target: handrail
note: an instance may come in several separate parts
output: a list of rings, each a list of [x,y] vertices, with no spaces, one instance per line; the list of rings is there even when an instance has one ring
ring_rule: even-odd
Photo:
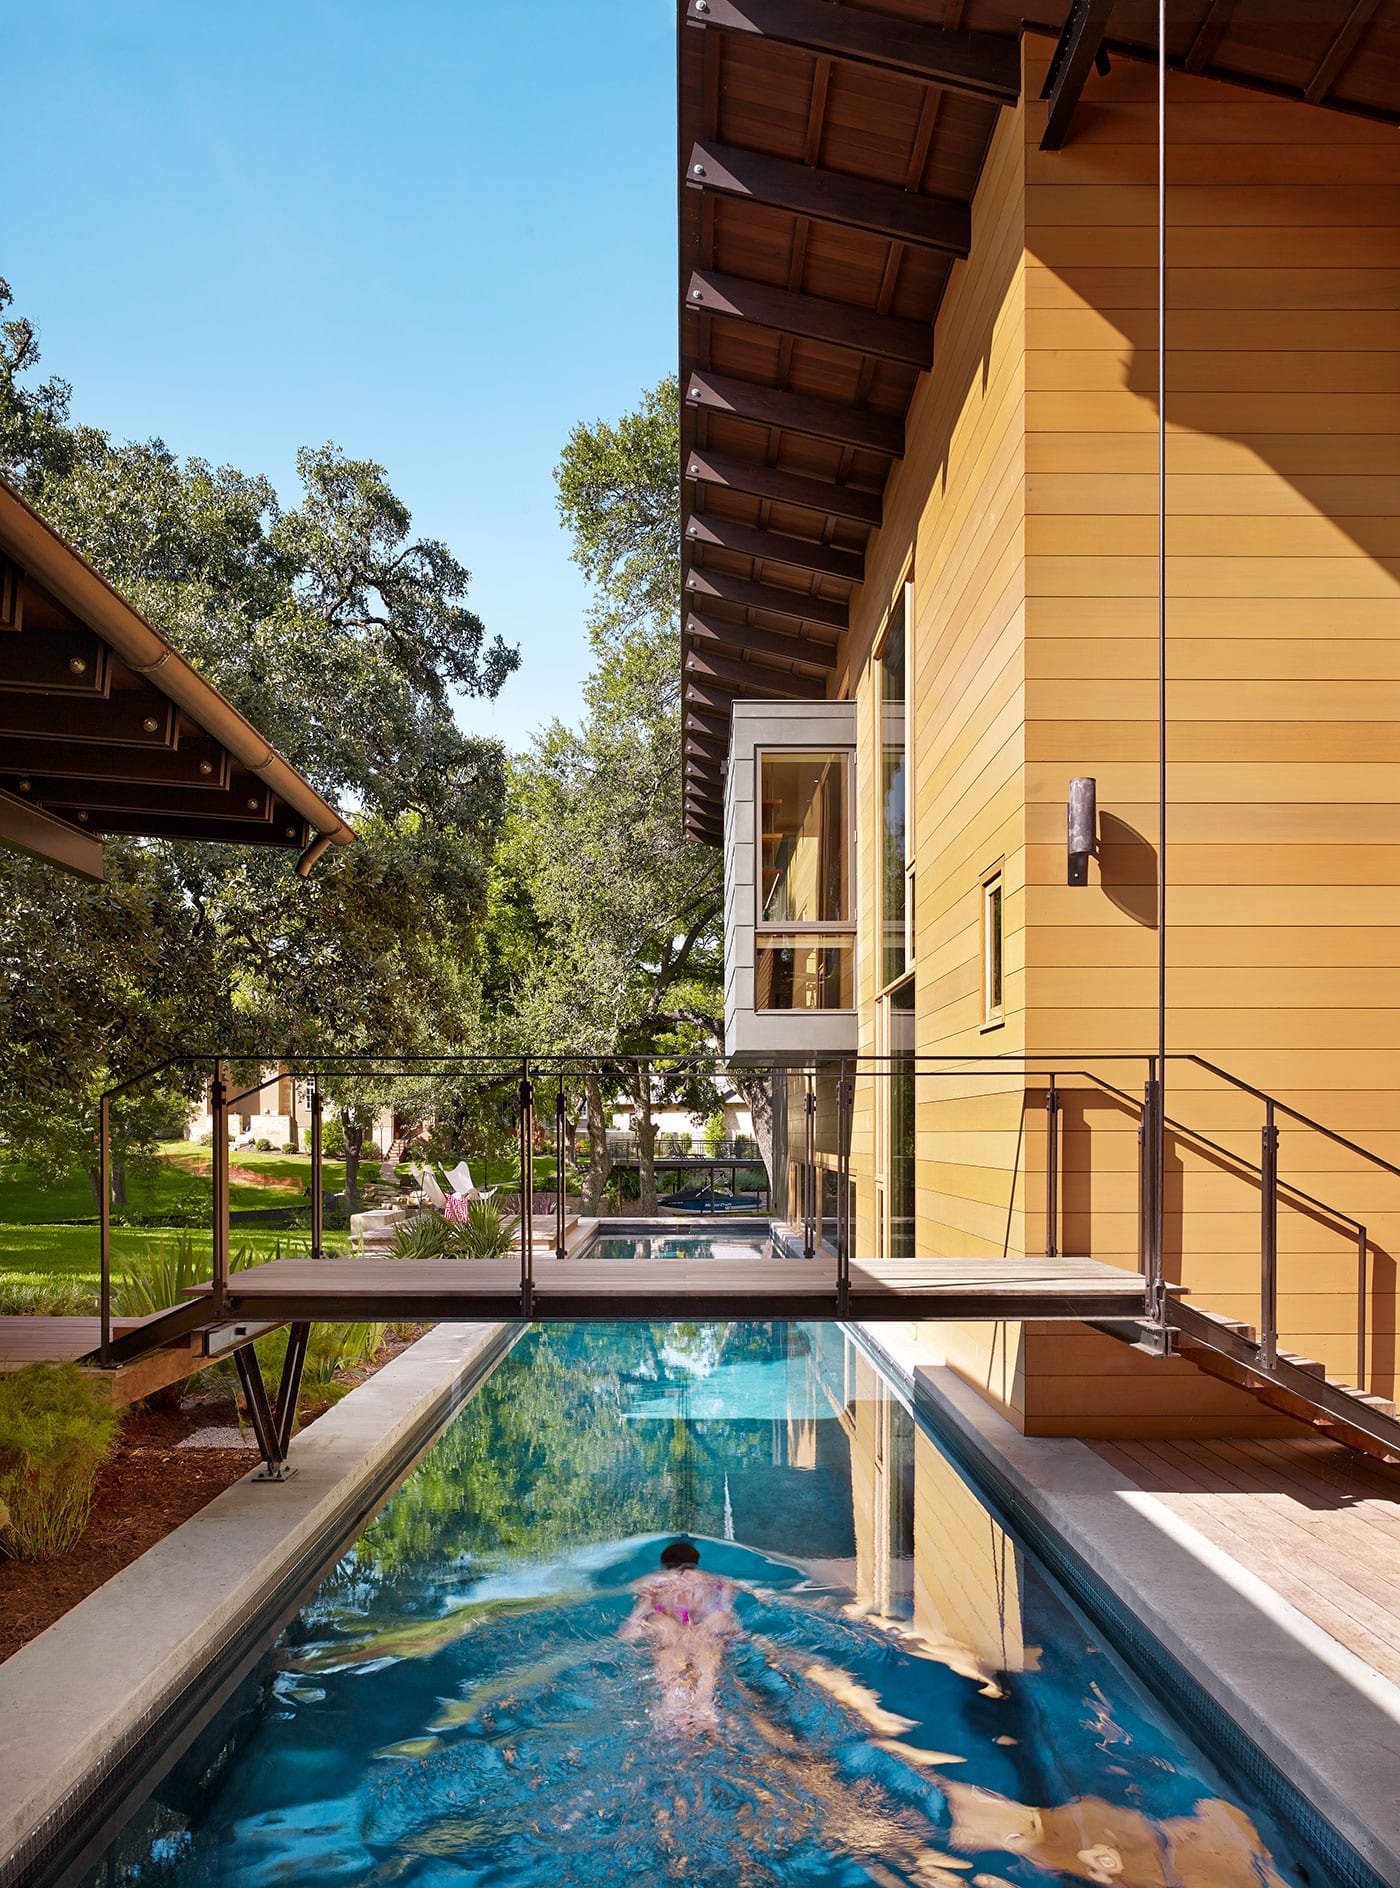
[[[1227,1071],[1205,1058],[1190,1052],[1175,1052],[1172,1059],[1185,1060],[1208,1071],[1236,1088],[1273,1107],[1276,1112],[1283,1114],[1395,1176],[1400,1179],[1400,1167],[1304,1113]]]
[[[1264,1175],[1260,1164],[1214,1140],[1200,1130],[1171,1117],[1165,1117],[1165,1125],[1179,1135],[1187,1137],[1262,1180]],[[1280,1174],[1277,1184],[1296,1198],[1332,1218],[1343,1222],[1355,1232],[1365,1231],[1365,1224],[1353,1216],[1311,1195]],[[1144,1104],[1136,1097],[1086,1070],[1057,1071],[1060,1076],[1070,1073],[1093,1082],[1099,1087],[1141,1112]],[[1275,1108],[1282,1109],[1284,1104],[1275,1103]]]

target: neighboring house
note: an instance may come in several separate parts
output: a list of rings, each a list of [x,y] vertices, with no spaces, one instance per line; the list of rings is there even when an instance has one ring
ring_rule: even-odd
[[[1097,70],[1108,8],[1081,4],[1051,71],[1068,0],[1050,5],[1051,34],[1021,33],[1018,6],[975,0],[950,36],[863,7],[765,10],[770,31],[692,3],[681,36],[681,236],[686,814],[690,831],[726,853],[726,1047],[741,1059],[817,1066],[817,1151],[826,1214],[836,1210],[839,1063],[849,1059],[851,1244],[869,1255],[1082,1252],[1135,1268],[1140,1250],[1138,1111],[1158,1030],[1157,89],[1142,9],[1121,8]],[[1214,10],[1209,32],[1179,20],[1167,90],[1167,1043],[1400,1161],[1400,700],[1397,494],[1400,490],[1400,82],[1336,0],[1305,10]],[[1278,1282],[1282,1342],[1386,1397],[1393,1394],[1400,1181],[1280,1115],[1284,1174],[1336,1212],[1281,1206]],[[1164,1186],[1163,1263],[1198,1304],[1252,1324],[1260,1317],[1262,1101],[1204,1068],[1172,1060]],[[950,1357],[1030,1429],[1150,1435],[1273,1422],[1224,1385],[1133,1360],[1089,1332],[989,1324],[946,1333]],[[1097,782],[1093,857],[1067,860],[1069,783]]]

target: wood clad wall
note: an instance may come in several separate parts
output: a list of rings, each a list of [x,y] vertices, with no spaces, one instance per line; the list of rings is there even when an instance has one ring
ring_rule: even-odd
[[[1168,93],[1169,1047],[1197,1052],[1400,1162],[1400,246],[1400,145],[1388,129],[1176,75]],[[1155,1040],[1156,727],[1155,74],[1119,61],[1108,79],[1092,79],[1066,149],[1041,153],[1039,103],[1025,112],[1027,1046],[1033,1050],[1118,1052]],[[1258,1315],[1259,1198],[1251,1179],[1209,1149],[1178,1139],[1167,1174],[1169,1262],[1203,1304],[1253,1322]],[[1355,1381],[1356,1235],[1348,1226],[1287,1209],[1280,1224],[1284,1341]],[[1376,1242],[1369,1277],[1372,1388],[1392,1390],[1400,1183],[1284,1122],[1281,1167],[1302,1189],[1367,1221]],[[1065,1134],[1066,1241],[1110,1259],[1133,1250],[1136,1206],[1132,1124],[1103,1103],[1075,1099]],[[1257,1161],[1261,1110],[1210,1077],[1173,1067],[1168,1112]],[[1064,887],[1064,802],[1073,774],[1097,776],[1103,847],[1086,891]],[[1027,97],[1039,92],[1045,49],[1028,41]]]
[[[1017,1050],[1022,1040],[1024,515],[1023,129],[1021,110],[1004,112],[974,205],[975,248],[956,272],[935,330],[936,370],[919,383],[908,422],[908,453],[887,488],[884,526],[872,544],[851,638],[850,666],[860,707],[857,794],[862,1052],[876,1051],[879,774],[878,676],[870,657],[890,604],[912,562],[913,740],[918,1050]],[[1023,1245],[1015,1171],[1022,1085],[965,1081],[956,1089],[921,1080],[918,1099],[918,1250],[1000,1254]],[[1005,1024],[989,1036],[980,1034],[980,872],[997,859],[1004,859],[1008,982]],[[853,1142],[859,1249],[874,1251],[874,1099],[871,1084],[861,1083]]]

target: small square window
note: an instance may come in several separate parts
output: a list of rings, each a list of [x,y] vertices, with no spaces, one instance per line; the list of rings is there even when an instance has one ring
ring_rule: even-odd
[[[991,1027],[1003,1022],[1004,996],[1003,910],[1003,879],[1000,868],[983,879],[981,887],[982,1027]]]

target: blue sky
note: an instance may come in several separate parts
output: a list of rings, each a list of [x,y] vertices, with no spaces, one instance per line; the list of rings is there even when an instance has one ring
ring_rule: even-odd
[[[574,719],[588,655],[581,628],[586,597],[555,515],[552,469],[573,422],[619,413],[675,362],[674,4],[659,0],[120,0],[45,0],[36,8],[7,8],[0,35],[8,158],[0,260],[20,311],[39,322],[46,367],[74,383],[74,414],[121,437],[160,434],[176,450],[267,473],[291,496],[296,447],[328,440],[386,465],[419,530],[444,539],[473,572],[472,603],[490,627],[521,645],[523,665],[495,705],[465,704],[463,723],[519,746],[550,715]]]

